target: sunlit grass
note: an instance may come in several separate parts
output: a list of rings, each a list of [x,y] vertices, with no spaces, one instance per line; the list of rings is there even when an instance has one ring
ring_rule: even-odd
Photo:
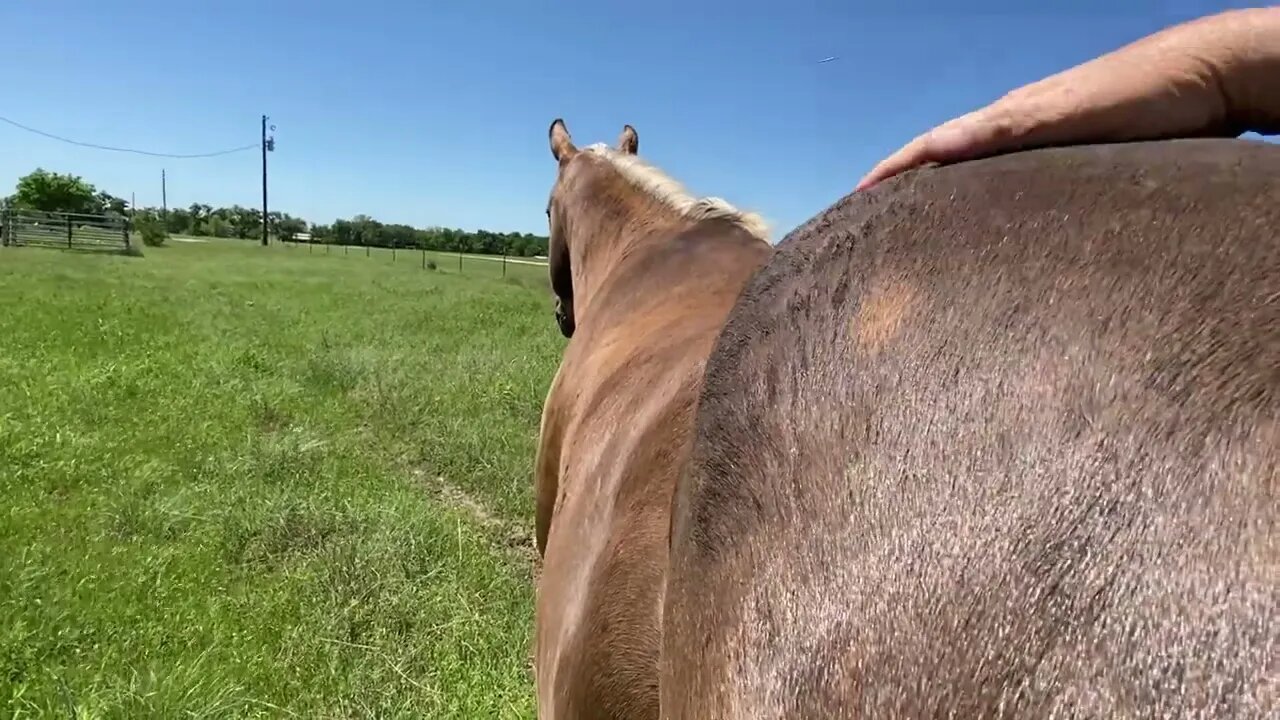
[[[144,259],[14,247],[0,251],[0,634],[0,707],[18,717],[532,717],[528,656],[532,609],[528,532],[531,503],[530,472],[538,415],[562,342],[553,326],[543,268],[508,268],[507,279],[475,262],[423,271],[421,255],[391,258],[326,257],[305,249],[222,242],[149,248]]]

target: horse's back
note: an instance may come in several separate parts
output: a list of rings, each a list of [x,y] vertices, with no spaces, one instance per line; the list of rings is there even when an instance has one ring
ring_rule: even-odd
[[[1280,555],[1276,535],[1276,478],[1280,445],[1280,146],[1215,139],[1040,150],[916,172],[848,197],[789,236],[734,309],[707,367],[691,465],[677,491],[665,629],[663,706],[668,717],[1273,717],[1280,708]]]

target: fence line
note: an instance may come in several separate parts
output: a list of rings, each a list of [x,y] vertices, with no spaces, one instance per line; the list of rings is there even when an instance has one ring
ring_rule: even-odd
[[[436,260],[447,258],[451,260],[456,257],[458,273],[463,272],[464,261],[477,261],[486,263],[501,264],[500,276],[504,278],[508,275],[509,266],[520,266],[540,268],[548,268],[547,258],[504,255],[490,255],[444,250],[433,250],[419,247],[409,248],[394,246],[350,245],[334,243],[300,242],[293,240],[284,240],[280,243],[288,248],[297,249],[305,245],[309,254],[341,255],[348,258],[353,254],[369,258],[374,250],[389,253],[392,263],[408,260],[407,256],[417,253],[419,257],[414,259],[424,269],[437,267]]]
[[[25,246],[97,251],[130,252],[132,228],[128,218],[116,215],[55,212],[11,208],[0,212],[0,245],[21,247]]]
[[[11,208],[0,212],[0,245],[48,247],[68,249],[129,252],[134,240],[130,218],[120,216],[22,210]],[[308,254],[317,254],[372,257],[375,248],[379,255],[389,254],[391,263],[408,262],[416,251],[418,257],[411,259],[423,269],[438,269],[442,263],[456,260],[458,273],[463,273],[465,264],[478,262],[487,267],[497,266],[495,275],[505,278],[516,268],[548,268],[548,258],[537,256],[490,255],[455,251],[391,246],[351,245],[283,240],[278,243],[295,252],[305,243]],[[229,238],[202,238],[178,236],[175,241],[235,241]],[[544,269],[540,276],[547,278]]]

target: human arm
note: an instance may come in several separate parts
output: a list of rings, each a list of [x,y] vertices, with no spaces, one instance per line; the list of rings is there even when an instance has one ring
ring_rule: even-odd
[[[1064,144],[1213,136],[1231,137],[1250,130],[1265,134],[1280,133],[1280,6],[1224,12],[1179,24],[1138,40],[1119,49],[1009,93],[992,104],[941,125],[916,138],[877,165],[856,186],[860,190],[903,171],[929,162],[948,163],[1022,149]]]

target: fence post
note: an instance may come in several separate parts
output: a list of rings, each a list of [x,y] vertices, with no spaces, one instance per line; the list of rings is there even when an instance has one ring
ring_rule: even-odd
[[[459,272],[461,275],[462,269],[463,255],[461,251],[459,251],[458,260],[458,266]]]
[[[67,215],[66,219],[67,239],[67,245],[69,249],[73,247],[73,227],[71,215]]]
[[[504,251],[502,258],[502,277],[505,278],[507,269],[507,256]]]
[[[397,254],[397,246],[393,237],[392,248],[392,258],[393,264],[396,260]]]
[[[325,253],[327,256],[330,252],[330,245],[326,241],[325,245],[326,249],[326,253]]]
[[[122,221],[122,232],[126,253],[131,249],[130,236],[130,229],[131,221],[127,218]]]
[[[426,270],[426,252],[425,247],[421,250],[422,260],[422,269]]]

